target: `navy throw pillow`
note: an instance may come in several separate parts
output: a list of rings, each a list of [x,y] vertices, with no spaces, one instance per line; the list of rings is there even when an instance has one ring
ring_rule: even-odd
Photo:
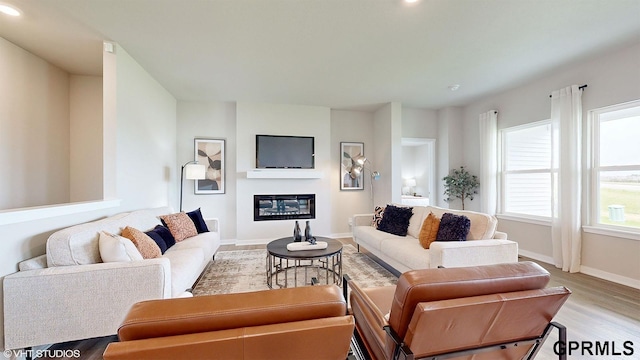
[[[378,226],[378,230],[400,236],[406,236],[411,216],[413,215],[412,207],[399,207],[391,205],[387,205],[383,213],[382,219]]]
[[[164,254],[168,248],[166,243],[162,236],[157,232],[155,228],[153,230],[145,232],[145,234],[149,236],[157,244],[160,249],[162,254]]]
[[[202,216],[200,208],[197,208],[199,209],[186,213],[193,222],[196,228],[198,233],[202,233],[207,232],[209,231],[207,226]]]
[[[154,231],[161,236],[165,243],[166,243],[167,249],[171,248],[176,242],[175,238],[173,236],[170,231],[167,227],[161,225],[157,225],[153,230]]]
[[[444,213],[441,218],[436,239],[436,241],[466,241],[466,238],[470,230],[470,222],[469,218],[463,215],[455,215],[451,213]]]

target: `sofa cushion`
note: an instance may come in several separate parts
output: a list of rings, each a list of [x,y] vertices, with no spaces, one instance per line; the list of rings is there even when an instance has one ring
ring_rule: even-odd
[[[181,249],[177,246],[174,246],[165,253],[163,257],[168,258],[171,265],[171,287],[172,297],[178,296],[191,287],[203,270],[206,265],[203,265],[205,261],[203,249],[197,248],[187,248]],[[190,239],[184,242],[189,242],[192,240]]]
[[[176,250],[193,249],[201,249],[204,253],[207,260],[211,260],[217,248],[214,233],[206,232],[187,239],[187,240],[176,243],[172,249]]]
[[[99,251],[99,234],[102,230],[112,233],[118,234],[121,230],[119,219],[125,217],[128,213],[124,213],[96,221],[84,223],[66,228],[53,233],[46,241],[47,267],[89,264],[99,263],[102,262]]]
[[[381,243],[384,239],[391,238],[402,238],[402,237],[394,235],[378,230],[371,226],[356,226],[353,231],[354,237],[358,242],[360,244],[364,245],[368,249],[376,250],[380,250]]]
[[[160,218],[170,231],[177,243],[189,237],[195,236],[198,233],[194,223],[185,212],[181,212],[179,213],[172,214],[161,216]]]
[[[436,238],[436,241],[465,241],[470,229],[470,220],[466,216],[449,213],[444,213],[441,219]]]
[[[421,246],[425,249],[429,249],[430,244],[434,241],[436,241],[437,236],[440,224],[440,219],[435,216],[431,211],[424,221],[422,225],[420,233],[418,238]]]
[[[125,262],[142,260],[143,258],[141,254],[132,241],[127,238],[103,231],[99,234],[99,250],[103,262]]]
[[[400,238],[387,238],[381,242],[381,252],[387,256],[406,266],[411,269],[420,269],[429,268],[430,259],[429,250],[424,249],[415,238],[409,237],[404,237]]]
[[[412,208],[408,207],[400,207],[392,205],[387,205],[384,211],[383,217],[378,228],[380,230],[392,234],[402,236],[406,236],[408,230],[410,219],[413,214]]]
[[[92,264],[102,262],[99,249],[99,231],[106,231],[118,235],[126,225],[147,231],[160,223],[157,215],[171,213],[170,207],[161,207],[159,208],[139,210],[128,213],[122,213],[103,219],[76,225],[55,232],[48,238],[46,246],[47,263],[48,267],[58,266]]]
[[[441,218],[444,213],[451,213],[457,215],[463,215],[470,219],[471,224],[467,240],[492,239],[494,235],[497,225],[497,219],[493,216],[483,213],[465,210],[457,210],[447,209],[428,205],[427,210],[433,212],[436,216]]]
[[[158,258],[162,255],[161,251],[159,247],[152,238],[151,238],[143,232],[130,226],[126,226],[122,232],[122,236],[131,240],[138,250],[144,259]]]
[[[201,209],[199,208],[195,210],[190,212],[187,212],[187,214],[194,224],[198,233],[202,233],[207,232],[209,231],[201,213]]]

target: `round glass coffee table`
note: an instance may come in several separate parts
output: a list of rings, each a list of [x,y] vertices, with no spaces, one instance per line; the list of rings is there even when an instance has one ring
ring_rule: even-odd
[[[328,238],[316,236],[316,240],[328,243],[327,248],[319,250],[311,250],[289,251],[286,245],[293,242],[293,237],[287,237],[271,241],[267,246],[266,273],[267,284],[271,289],[275,285],[281,288],[311,285],[322,282],[327,284],[332,283],[340,285],[342,281],[342,244],[340,241]],[[303,279],[303,283],[299,284],[299,278]],[[308,275],[312,275],[311,279]]]

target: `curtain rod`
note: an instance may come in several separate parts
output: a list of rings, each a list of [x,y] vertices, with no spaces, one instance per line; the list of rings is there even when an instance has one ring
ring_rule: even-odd
[[[579,86],[578,88],[579,90],[583,90],[588,86],[586,83],[585,85]],[[549,95],[550,99],[552,96],[553,95]]]

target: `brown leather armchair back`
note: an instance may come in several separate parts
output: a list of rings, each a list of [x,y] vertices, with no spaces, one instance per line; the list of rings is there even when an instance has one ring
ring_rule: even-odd
[[[483,295],[543,288],[548,284],[550,277],[548,272],[535,263],[528,262],[472,267],[444,269],[416,270],[403,273],[398,281],[391,309],[389,323],[400,337],[404,337],[418,303]]]
[[[474,348],[532,338],[543,334],[547,326],[569,295],[564,288],[550,288],[480,296],[423,303],[418,304],[404,340],[416,358],[468,348]],[[529,352],[531,346],[509,347],[507,352],[501,350],[484,353],[483,356],[488,359],[504,358],[521,359]]]
[[[145,301],[135,304],[129,312],[118,331],[119,342],[109,344],[104,354],[104,359],[206,359],[210,358],[229,359],[294,359],[305,358],[345,359],[349,350],[350,339],[354,328],[353,316],[346,315],[346,304],[340,288],[334,285],[328,285],[198,297]]]
[[[455,353],[455,359],[520,359],[524,356],[533,356],[553,326],[566,335],[565,328],[558,324],[552,325],[552,319],[570,295],[570,291],[563,287],[545,288],[550,278],[549,273],[533,261],[504,264],[461,268],[416,270],[402,274],[396,286],[376,288],[360,288],[356,281],[348,282],[351,292],[351,310],[356,320],[356,328],[364,348],[373,359],[416,358],[429,358]],[[470,350],[474,351],[474,355],[469,355]]]

